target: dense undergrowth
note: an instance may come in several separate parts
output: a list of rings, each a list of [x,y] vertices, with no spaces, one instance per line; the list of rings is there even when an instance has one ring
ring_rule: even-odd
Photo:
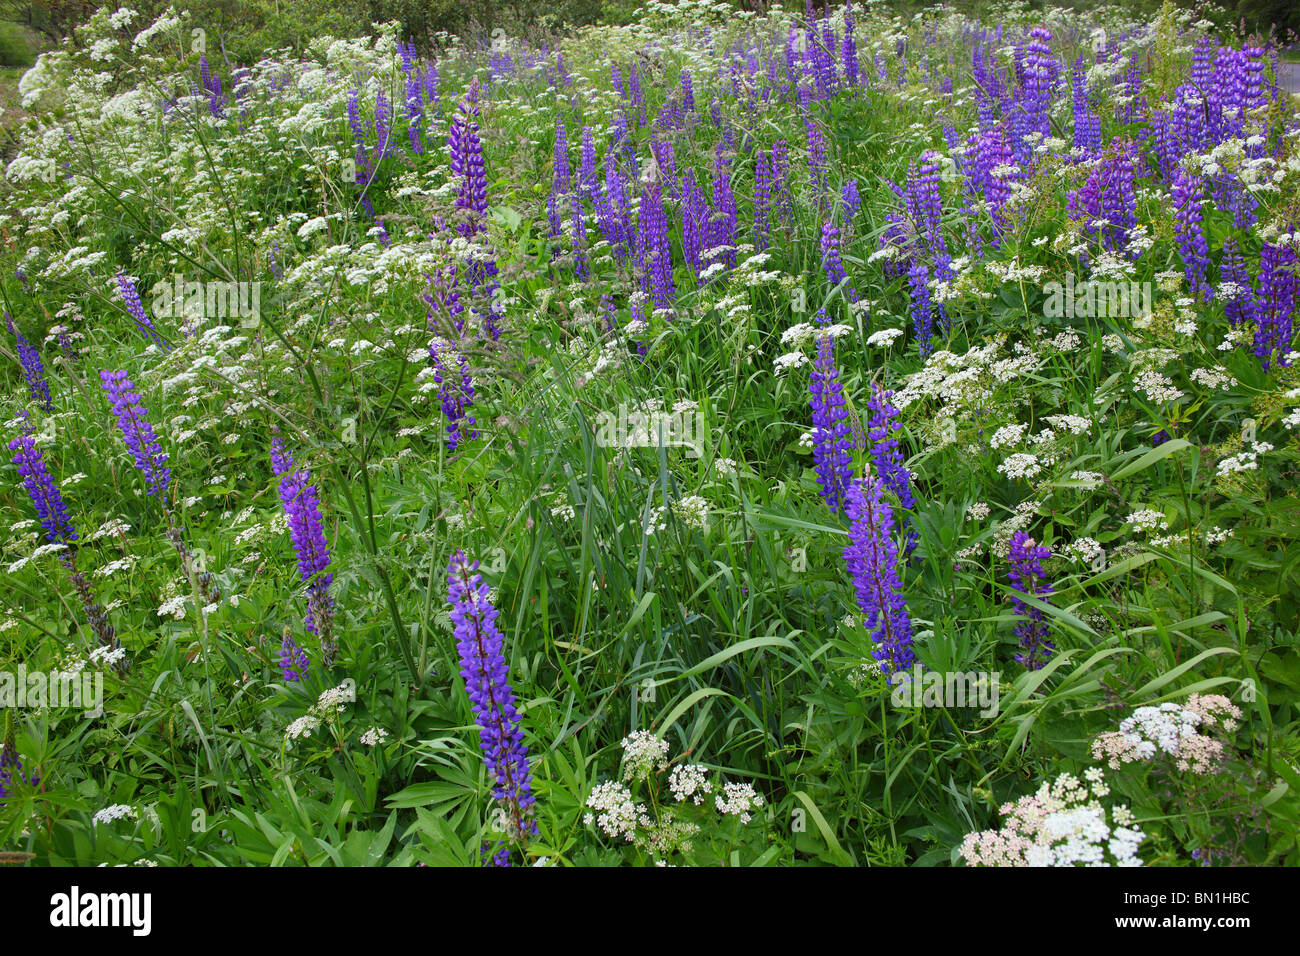
[[[1296,862],[1300,498],[1296,494],[1300,383],[1294,363],[1300,116],[1275,81],[1276,52],[1190,14],[1129,23],[1123,8],[1032,13],[1011,5],[983,24],[943,8],[907,21],[857,6],[815,20],[686,2],[534,46],[504,32],[418,58],[390,25],[363,39],[316,38],[301,58],[279,53],[232,72],[216,64],[203,23],[103,11],[22,79],[23,149],[6,170],[3,277],[6,433],[0,663],[7,673],[76,671],[102,681],[103,709],[13,702],[2,717],[0,846],[51,864],[902,864],[1134,862],[1177,865]],[[975,675],[969,700],[953,700],[953,676]]]

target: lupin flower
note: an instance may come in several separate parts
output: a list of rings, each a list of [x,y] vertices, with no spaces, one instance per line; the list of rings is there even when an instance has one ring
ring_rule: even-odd
[[[1225,312],[1230,324],[1234,328],[1255,319],[1257,311],[1257,304],[1251,280],[1236,239],[1230,236],[1224,240],[1221,268],[1221,276],[1223,283],[1219,289],[1219,296],[1224,303]],[[1223,291],[1226,285],[1230,291]]]
[[[1045,602],[1054,590],[1044,582],[1042,560],[1051,556],[1050,548],[1036,544],[1026,531],[1019,531],[1011,538],[1008,556],[1009,567],[1008,576],[1012,584],[1011,600],[1017,614],[1021,619],[1015,630],[1022,651],[1014,659],[1030,670],[1040,669],[1048,662],[1055,645],[1047,639],[1049,634],[1043,610],[1024,603],[1020,596],[1031,595]]]
[[[374,123],[376,135],[376,152],[377,162],[392,155],[393,149],[391,142],[391,111],[386,93],[381,89],[377,94],[374,115]]]
[[[282,677],[285,682],[299,682],[307,674],[309,667],[309,662],[304,650],[297,646],[292,637],[289,628],[285,627],[283,634],[279,665],[282,671]]]
[[[850,87],[857,86],[859,82],[859,72],[858,51],[855,36],[855,22],[853,18],[852,5],[846,7],[845,20],[845,30],[841,50],[842,67],[845,84]]]
[[[655,309],[671,309],[676,294],[672,271],[672,255],[667,223],[667,216],[663,202],[660,177],[654,175],[645,185],[641,201],[641,216],[637,236],[637,248],[642,274],[642,290],[652,302]]]
[[[898,548],[894,538],[894,521],[892,508],[884,497],[882,484],[876,477],[868,476],[855,480],[850,486],[847,497],[851,544],[844,549],[843,556],[853,581],[859,606],[865,616],[865,624],[876,647],[873,656],[887,675],[907,670],[916,661],[912,646],[912,627],[898,571]]]
[[[631,257],[632,231],[626,185],[618,169],[615,153],[612,147],[606,152],[605,173],[605,188],[597,204],[598,223],[602,234],[613,250],[616,260],[622,261]]]
[[[704,267],[702,255],[705,250],[707,219],[707,203],[702,189],[698,183],[694,169],[688,168],[683,177],[682,190],[682,239],[684,255],[697,281]]]
[[[827,279],[833,288],[848,278],[840,255],[840,230],[829,220],[823,223],[821,244],[822,254],[822,263]],[[844,295],[850,303],[857,302],[857,294],[850,282],[844,289]]]
[[[1137,159],[1134,144],[1125,140],[1115,140],[1109,145],[1105,154],[1093,168],[1083,186],[1067,192],[1067,208],[1072,218],[1084,220],[1084,233],[1099,237],[1104,248],[1115,250],[1123,249],[1128,241],[1128,233],[1137,224],[1135,181]]]
[[[205,55],[200,57],[200,75],[203,88],[209,97],[209,109],[211,116],[218,117],[222,115],[225,98],[222,91],[222,83],[220,77],[211,71]]]
[[[925,264],[918,261],[910,268],[908,276],[914,325],[914,333],[922,357],[928,357],[933,349],[931,339],[933,334],[934,320],[929,284],[929,270]]]
[[[595,146],[594,141],[594,131],[592,127],[586,125],[582,130],[581,154],[578,184],[579,190],[583,197],[589,201],[595,202],[599,191],[599,183],[597,175]]]
[[[487,185],[481,141],[478,132],[478,85],[474,83],[461,101],[449,132],[449,146],[452,173],[458,178],[456,205],[466,218],[458,227],[462,237],[474,238],[487,214]]]
[[[569,196],[570,214],[569,220],[572,232],[574,264],[575,273],[578,278],[585,281],[590,278],[590,270],[587,257],[587,240],[586,223],[580,198],[576,192]]]
[[[1180,254],[1183,258],[1185,275],[1191,292],[1199,298],[1209,297],[1212,293],[1206,278],[1209,261],[1209,251],[1202,227],[1202,215],[1203,185],[1199,177],[1180,168],[1172,188],[1172,197],[1175,210],[1175,233]]]
[[[548,203],[548,215],[550,226],[550,236],[554,237],[560,235],[562,215],[561,202],[569,193],[571,186],[571,170],[568,153],[566,126],[560,120],[556,125],[556,134],[554,147],[552,187]]]
[[[330,562],[330,549],[324,534],[316,486],[310,483],[310,472],[304,468],[282,475],[279,491],[287,516],[292,542],[297,553],[301,579],[306,583],[326,569]]]
[[[709,217],[707,236],[707,248],[712,249],[720,249],[724,250],[720,257],[713,260],[722,262],[729,268],[734,268],[736,264],[736,227],[737,211],[727,166],[719,153],[715,161],[715,172],[713,184],[713,205]]]
[[[413,76],[409,76],[404,83],[405,97],[408,125],[408,140],[413,154],[420,155],[424,152],[420,129],[423,111],[423,106],[419,81]]]
[[[891,492],[897,497],[902,508],[910,510],[916,508],[916,501],[910,486],[911,473],[904,466],[897,436],[899,411],[890,401],[893,393],[876,385],[867,406],[871,414],[867,436],[875,471],[886,490]],[[906,539],[906,555],[910,556],[918,542],[918,534],[913,530],[909,530]],[[908,520],[905,515],[902,520],[905,527]]]
[[[29,496],[32,501],[47,539],[51,543],[69,544],[78,538],[75,531],[60,492],[48,470],[42,452],[36,446],[32,427],[24,412],[21,434],[7,445],[15,454],[13,459]]]
[[[464,442],[478,437],[475,417],[468,413],[474,402],[475,390],[467,361],[452,343],[442,337],[435,337],[430,344],[429,353],[443,413],[447,419],[448,452],[454,452]]]
[[[462,549],[451,555],[448,568],[449,599],[462,676],[480,734],[480,745],[487,769],[494,779],[493,797],[503,803],[511,838],[522,839],[538,830],[530,815],[535,799],[531,790],[531,773],[527,749],[504,655],[504,636],[496,624],[498,613],[490,598],[490,589],[478,572],[478,561],[470,562]]]
[[[812,432],[814,465],[821,487],[822,496],[833,513],[843,511],[845,494],[852,478],[851,452],[853,443],[843,391],[834,359],[834,336],[824,331],[817,339],[818,353],[810,376],[810,403],[813,427]],[[824,323],[826,314],[823,310],[818,312],[818,320]]]
[[[770,159],[767,152],[759,151],[756,158],[753,210],[754,221],[753,228],[753,243],[759,252],[767,247],[770,228],[773,182]]]
[[[845,210],[845,219],[850,220],[855,216],[861,207],[861,197],[858,183],[856,179],[850,179],[843,184],[841,195]]]
[[[334,575],[327,571],[331,557],[329,545],[325,535],[317,490],[307,469],[291,470],[294,463],[282,445],[277,448],[273,439],[273,466],[281,476],[278,489],[285,512],[292,542],[298,557],[300,578],[307,586],[307,613],[304,621],[307,631],[314,634],[321,640],[323,664],[331,667],[338,652],[333,635],[334,600],[328,591]]]
[[[112,371],[102,370],[100,374],[103,386],[108,396],[125,444],[134,457],[135,465],[145,477],[148,494],[165,500],[172,472],[165,466],[169,456],[162,450],[148,421],[146,409],[139,403],[140,398],[125,370]]]
[[[59,554],[59,560],[67,572],[99,645],[115,652],[121,647],[104,609],[95,599],[88,579],[76,566],[76,552],[74,542],[78,538],[61,495],[48,470],[41,452],[35,445],[32,429],[24,412],[21,434],[9,443],[9,448],[15,452],[14,461],[49,542],[66,546]],[[115,659],[114,668],[124,672],[127,666],[124,658]]]
[[[1072,73],[1071,84],[1074,121],[1073,144],[1075,148],[1088,153],[1096,152],[1101,147],[1101,134],[1100,119],[1092,109],[1089,102],[1083,56],[1076,60]]]
[[[1051,33],[1043,28],[1037,27],[1029,31],[1030,41],[1027,45],[1015,48],[1015,71],[1021,84],[1013,115],[1017,144],[1017,152],[1023,161],[1031,156],[1029,133],[1037,133],[1045,137],[1051,135],[1050,116],[1052,101],[1061,67],[1052,54],[1049,44]]]
[[[818,123],[806,112],[804,117],[809,167],[813,182],[813,191],[816,202],[819,206],[824,199],[828,183],[829,171],[828,142]]]
[[[116,279],[120,293],[128,311],[132,316],[137,326],[145,337],[165,350],[170,349],[169,345],[156,330],[145,311],[134,281],[131,277],[123,273],[118,273]]]
[[[1295,311],[1300,300],[1300,281],[1294,271],[1298,257],[1294,250],[1266,241],[1261,251],[1260,288],[1255,307],[1257,322],[1254,345],[1255,354],[1262,360],[1262,367],[1266,372],[1275,364],[1284,366],[1288,364],[1286,356],[1291,349]]]
[[[31,398],[47,411],[52,410],[52,401],[49,385],[45,377],[44,367],[39,353],[13,324],[9,314],[5,311],[4,316],[7,328],[15,337],[17,351]]]

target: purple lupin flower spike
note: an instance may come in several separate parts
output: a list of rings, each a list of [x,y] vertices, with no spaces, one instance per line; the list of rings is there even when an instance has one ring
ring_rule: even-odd
[[[474,238],[487,214],[487,186],[482,147],[478,132],[478,86],[476,82],[463,97],[449,131],[449,146],[452,173],[459,178],[456,205],[465,217],[458,227],[459,234],[467,238]]]
[[[672,253],[668,232],[667,217],[663,202],[659,176],[653,176],[645,186],[641,201],[641,215],[637,237],[637,248],[642,274],[642,290],[652,302],[655,310],[671,310],[676,294],[673,280]]]
[[[709,218],[707,230],[706,251],[722,250],[714,255],[713,262],[722,261],[729,270],[736,266],[736,225],[737,211],[733,192],[731,188],[727,165],[720,154],[715,159],[715,173],[713,185],[713,208]]]
[[[850,87],[858,86],[859,81],[859,73],[858,50],[854,34],[856,25],[853,16],[852,4],[846,8],[845,17],[845,30],[841,50],[842,65],[845,84]]]
[[[7,328],[15,337],[17,351],[31,398],[47,411],[52,410],[52,400],[49,385],[46,379],[42,360],[39,353],[13,324],[8,312],[4,312],[4,317]]]
[[[911,474],[903,464],[903,458],[897,436],[899,411],[890,401],[893,393],[875,385],[867,406],[871,414],[867,435],[875,471],[886,490],[895,494],[902,509],[910,510],[916,508],[916,500],[910,485]],[[915,549],[919,540],[916,530],[908,530],[906,537],[905,557],[909,557]],[[901,523],[906,529],[909,519],[904,515]]]
[[[478,561],[469,562],[464,551],[458,550],[451,556],[448,567],[449,599],[462,676],[480,734],[480,745],[488,772],[494,779],[493,797],[503,803],[510,837],[521,840],[537,832],[531,809],[535,801],[531,788],[531,772],[520,719],[511,685],[504,650],[504,636],[496,624],[498,613],[490,598],[490,589],[478,572]]]
[[[116,651],[121,647],[102,605],[95,600],[89,580],[76,566],[76,551],[73,542],[78,538],[61,495],[50,474],[40,450],[36,447],[30,423],[24,411],[21,434],[7,445],[16,453],[13,459],[49,542],[67,546],[59,554],[59,560],[65,569],[81,603],[91,629],[100,645]],[[112,665],[121,673],[128,668],[125,659],[120,658]]]
[[[870,476],[852,482],[847,496],[851,543],[842,552],[853,581],[859,606],[865,616],[865,624],[876,647],[873,656],[887,675],[907,670],[916,661],[912,646],[912,627],[898,572],[898,549],[894,537],[894,522],[892,509],[884,497],[882,482]]]
[[[309,662],[304,650],[296,645],[287,626],[283,633],[279,665],[282,671],[283,680],[287,683],[301,681],[307,674],[309,667]]]
[[[596,202],[599,191],[599,183],[596,165],[596,157],[593,127],[585,126],[582,131],[580,168],[579,172],[578,187],[583,198],[590,202]]]
[[[1287,356],[1292,346],[1294,316],[1300,296],[1300,281],[1296,275],[1297,253],[1293,250],[1267,241],[1261,250],[1260,287],[1254,309],[1257,321],[1254,348],[1255,353],[1262,361],[1262,367],[1266,372],[1274,365],[1285,366],[1289,364]]]
[[[287,449],[284,442],[277,429],[273,427],[272,448],[271,456],[274,476],[279,477],[293,470],[294,463],[291,454]]]
[[[856,179],[850,179],[844,183],[841,193],[842,200],[845,208],[845,220],[852,220],[861,207],[861,201],[859,185]]]
[[[1184,262],[1184,271],[1190,290],[1196,298],[1203,300],[1212,297],[1212,291],[1206,277],[1209,263],[1209,252],[1202,226],[1203,183],[1199,177],[1180,168],[1172,188],[1172,197],[1175,210],[1175,234],[1180,254]]]
[[[147,418],[147,411],[140,403],[140,398],[125,370],[112,371],[101,370],[101,381],[110,401],[118,426],[128,450],[132,453],[136,467],[145,477],[148,494],[165,501],[172,472],[166,466],[169,456],[162,449]]]
[[[908,275],[914,325],[914,334],[922,357],[928,357],[933,349],[932,341],[934,319],[929,288],[929,270],[924,263],[917,261],[911,268]]]
[[[840,245],[840,231],[831,220],[823,222],[821,244],[823,269],[832,288],[836,287],[848,277],[841,258]],[[851,304],[857,301],[857,295],[851,283],[845,286],[844,295]]]
[[[570,191],[571,185],[571,170],[568,153],[567,132],[564,122],[560,121],[556,123],[556,134],[554,147],[552,187],[548,202],[548,215],[550,226],[550,238],[560,235],[563,213],[560,204]]]
[[[329,545],[325,535],[317,490],[306,468],[282,472],[278,489],[288,522],[291,540],[298,557],[300,578],[307,586],[307,613],[305,619],[306,629],[321,640],[322,660],[326,667],[332,666],[337,654],[337,645],[333,638],[332,624],[335,607],[329,588],[334,576],[328,570],[331,557]],[[273,467],[292,466],[290,457],[281,450],[279,463],[275,461],[273,450]]]
[[[36,511],[47,540],[51,543],[70,544],[78,538],[59,490],[48,470],[42,453],[35,443],[34,432],[24,412],[20,435],[9,442],[8,448],[15,453],[13,461]]]
[[[683,177],[682,190],[682,239],[685,258],[696,278],[697,283],[704,266],[702,256],[705,248],[707,225],[707,205],[704,194],[697,181],[694,169],[689,167]]]
[[[833,513],[843,511],[845,494],[852,478],[851,452],[853,443],[843,391],[834,359],[834,338],[828,330],[817,337],[818,352],[810,378],[810,406],[812,413],[814,467],[820,483],[822,496]],[[820,310],[817,317],[819,322],[825,324],[825,311]]]
[[[130,276],[119,272],[116,277],[117,283],[125,305],[132,316],[139,329],[146,338],[155,343],[165,350],[170,349],[170,345],[158,332],[148,317],[145,311],[134,281]]]
[[[453,453],[464,442],[478,437],[475,417],[468,413],[474,402],[475,391],[468,364],[453,343],[441,337],[436,337],[430,343],[429,354],[439,395],[442,410],[448,422],[446,426],[448,451]]]
[[[408,141],[413,154],[420,155],[424,152],[421,136],[421,125],[423,114],[423,105],[419,80],[408,72],[404,84],[405,102],[408,124]]]
[[[753,242],[757,250],[761,251],[767,247],[770,230],[770,223],[774,184],[769,153],[760,150],[756,156],[753,210]]]
[[[1046,664],[1055,647],[1048,639],[1049,632],[1043,610],[1027,605],[1020,597],[1029,594],[1045,602],[1054,590],[1044,582],[1042,560],[1051,556],[1050,548],[1037,545],[1026,531],[1017,531],[1011,540],[1008,555],[1009,568],[1008,577],[1012,583],[1011,602],[1021,620],[1015,631],[1021,650],[1014,659],[1030,670],[1038,670]]]
[[[1092,109],[1089,102],[1083,56],[1076,60],[1072,73],[1071,80],[1072,101],[1074,121],[1073,146],[1077,149],[1089,154],[1095,153],[1101,147],[1101,134],[1100,119]]]

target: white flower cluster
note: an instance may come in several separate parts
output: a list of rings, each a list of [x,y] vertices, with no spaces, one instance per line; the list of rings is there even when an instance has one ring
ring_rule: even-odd
[[[319,718],[309,714],[298,718],[293,721],[286,727],[285,736],[285,741],[290,743],[294,740],[309,737],[315,728],[319,726],[320,722]]]
[[[92,825],[107,824],[117,820],[126,818],[137,819],[139,814],[134,807],[124,804],[118,804],[106,807],[96,812],[92,818]]]
[[[1130,525],[1135,533],[1147,533],[1159,530],[1168,530],[1170,526],[1163,513],[1150,509],[1143,509],[1132,513],[1125,520],[1125,524]]]
[[[748,823],[752,819],[751,811],[763,807],[763,798],[757,794],[752,785],[748,783],[725,783],[723,793],[715,796],[715,804],[720,814],[737,816],[742,824]]]
[[[1199,716],[1174,703],[1167,703],[1157,706],[1146,706],[1138,708],[1120,724],[1120,732],[1133,739],[1140,759],[1148,759],[1156,754],[1157,749],[1168,754],[1178,754],[1183,741],[1195,735],[1200,722]]]
[[[1043,820],[1040,831],[1044,839],[1030,848],[1026,855],[1027,865],[1057,867],[1078,865],[1105,866],[1105,850],[1109,850],[1118,866],[1140,866],[1141,862],[1136,855],[1138,846],[1145,837],[1141,830],[1120,823],[1131,821],[1126,808],[1117,808],[1113,815],[1117,817],[1113,828],[1107,823],[1105,810],[1099,806],[1087,806],[1051,813]]]
[[[1080,537],[1071,542],[1066,549],[1069,555],[1077,561],[1091,566],[1104,559],[1105,553],[1104,548],[1094,539],[1090,537]]]
[[[1099,800],[1110,793],[1101,768],[1087,769],[1083,780],[1067,772],[1051,783],[1044,783],[1036,793],[999,808],[1004,820],[1002,829],[967,834],[959,850],[968,865],[1026,867],[1118,866],[1129,867],[1143,865],[1136,851],[1145,837],[1126,806],[1115,806],[1108,812]]]
[[[990,440],[991,448],[999,449],[1020,443],[1029,425],[1018,423],[999,427]]]
[[[674,767],[669,779],[669,788],[678,803],[691,798],[695,805],[702,805],[705,796],[713,792],[713,785],[707,778],[708,768],[693,764],[684,764]]]
[[[1243,451],[1219,461],[1217,468],[1217,477],[1223,477],[1235,473],[1249,471],[1258,469],[1258,456],[1275,449],[1271,443],[1263,442],[1251,442],[1251,451]]]
[[[333,688],[328,689],[321,693],[313,709],[318,713],[323,715],[331,711],[338,713],[344,712],[348,703],[355,701],[355,690],[352,684],[346,682]]]
[[[718,785],[709,779],[709,768],[695,764],[680,764],[674,767],[667,783],[674,802],[652,801],[653,811],[635,799],[632,788],[647,785],[657,792],[659,784],[654,775],[667,769],[670,763],[668,743],[647,731],[635,731],[622,739],[622,779],[596,784],[585,802],[584,824],[596,826],[608,837],[630,843],[659,857],[690,849],[701,827],[684,815],[693,807],[705,807],[707,797],[716,793]],[[763,805],[763,799],[749,783],[723,783],[723,792],[714,798],[719,814],[735,816],[744,824],[752,820],[751,811]]]
[[[608,836],[615,839],[624,839],[629,842],[634,841],[639,820],[646,813],[646,808],[633,800],[630,790],[621,782],[609,781],[597,785],[587,799],[586,806],[591,811],[585,814],[584,823],[590,826],[593,822]]]
[[[668,743],[647,731],[634,731],[620,742],[623,752],[622,780],[640,782],[648,779],[653,773],[667,769]]]
[[[1038,456],[1033,454],[1020,452],[1010,455],[998,465],[997,471],[1009,478],[1031,478],[1039,474],[1043,470]]]
[[[1199,367],[1188,373],[1191,380],[1208,389],[1228,390],[1236,384],[1235,380],[1221,365],[1210,368]]]

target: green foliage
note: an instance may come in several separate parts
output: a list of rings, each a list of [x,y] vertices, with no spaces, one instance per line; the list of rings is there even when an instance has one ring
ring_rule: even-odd
[[[863,211],[844,226],[844,262],[867,307],[855,309],[823,279],[818,241],[824,219],[803,155],[804,117],[791,96],[758,107],[711,89],[738,147],[728,174],[746,225],[755,184],[751,149],[792,143],[793,213],[775,227],[764,260],[699,284],[683,262],[679,209],[670,203],[678,310],[629,332],[638,277],[590,235],[590,281],[577,279],[572,240],[548,236],[547,197],[557,117],[566,123],[572,152],[585,125],[606,150],[611,57],[626,66],[643,41],[615,27],[546,36],[595,96],[568,96],[540,69],[485,86],[481,124],[491,209],[483,238],[499,264],[508,328],[497,343],[468,331],[460,344],[474,378],[478,437],[451,452],[427,356],[431,334],[457,336],[428,279],[470,254],[434,224],[458,222],[445,145],[452,112],[484,58],[445,54],[441,96],[413,153],[399,107],[394,143],[366,191],[393,247],[383,246],[346,166],[356,147],[344,110],[355,86],[364,123],[374,121],[377,88],[400,104],[401,66],[368,43],[331,72],[313,38],[353,35],[350,19],[400,20],[399,35],[501,27],[519,52],[526,30],[585,24],[595,5],[494,4],[472,25],[465,4],[386,5],[205,3],[140,56],[93,61],[83,51],[50,56],[4,199],[9,218],[0,293],[19,330],[41,349],[55,402],[49,413],[31,403],[17,361],[4,363],[5,421],[27,408],[81,535],[76,556],[132,658],[125,673],[103,668],[105,715],[52,707],[14,713],[12,746],[42,785],[16,787],[0,807],[0,847],[30,851],[43,864],[475,865],[504,838],[447,613],[446,561],[460,547],[479,559],[494,600],[533,768],[538,832],[513,858],[562,865],[954,865],[964,835],[997,826],[999,807],[1094,763],[1089,744],[1138,707],[1222,693],[1243,711],[1224,739],[1224,774],[1190,778],[1167,764],[1125,766],[1113,782],[1149,834],[1149,860],[1180,867],[1208,847],[1234,862],[1298,864],[1300,721],[1300,514],[1293,367],[1264,374],[1249,345],[1220,349],[1229,324],[1218,301],[1186,306],[1166,187],[1145,180],[1138,215],[1152,235],[1137,278],[1161,284],[1152,317],[1049,315],[1041,280],[1086,268],[1062,236],[1085,242],[1065,198],[1087,172],[1051,151],[1028,204],[995,246],[985,214],[976,221],[986,251],[945,301],[954,321],[927,360],[912,339],[908,286],[875,256],[911,160],[978,122],[970,99],[951,106],[921,62],[927,20],[910,25],[902,84],[848,91],[814,107],[831,145],[831,192],[856,179]],[[900,441],[914,484],[915,559],[901,567],[920,660],[931,673],[999,673],[998,707],[899,699],[879,671],[842,557],[848,526],[825,508],[802,436],[809,424],[807,370],[773,371],[786,332],[823,306],[846,331],[835,353],[852,416],[861,425],[873,382],[894,390],[903,414]],[[86,665],[92,639],[58,557],[43,552],[19,474],[4,462],[0,669]],[[342,650],[331,669],[304,624],[304,590],[268,458],[277,433],[320,491]],[[701,112],[672,136],[676,164],[708,181],[725,138],[708,117],[699,42],[687,38],[641,58],[651,117],[694,67]],[[1003,545],[1013,525],[1050,547],[1051,601],[1037,601],[1058,649],[1045,669],[1028,672],[1015,663],[1017,623]],[[128,368],[174,469],[175,492],[165,504],[145,494],[98,384],[99,369]],[[309,52],[285,72],[316,81],[287,96],[269,70],[225,116],[179,104],[199,75],[190,28],[209,30],[209,62],[220,75],[278,45]],[[262,313],[253,324],[205,314],[189,337],[152,291],[174,278],[262,282]],[[608,414],[649,402],[681,406],[702,424],[695,445],[608,446]],[[614,781],[649,820],[631,842],[586,819],[594,790]],[[175,349],[147,351],[111,280],[119,268],[135,276],[147,311]],[[209,608],[166,534],[169,514],[223,596]],[[1037,474],[1009,474],[998,429],[1021,427],[1044,465]],[[629,776],[623,741],[638,730],[665,742],[664,764]],[[944,229],[957,249],[970,236],[960,181],[943,181]],[[675,800],[670,776],[682,763],[701,767],[714,789],[702,803]],[[1207,204],[1206,236],[1216,255],[1233,234],[1258,258],[1258,240]],[[277,661],[286,631],[312,656],[305,681],[285,681]],[[1181,393],[1166,401],[1138,387],[1133,356],[1144,355]],[[1246,432],[1274,445],[1252,470],[1219,475],[1218,464],[1251,447]],[[716,806],[728,782],[762,797],[747,821]],[[1097,90],[1106,139],[1139,134],[1118,120],[1113,89]],[[114,34],[102,13],[79,39],[128,39],[147,22]],[[745,27],[718,14],[711,26],[724,52]],[[1182,36],[1162,49],[1171,77],[1187,72]],[[1298,192],[1290,179],[1261,215],[1283,216]],[[651,129],[634,122],[631,147],[645,164]],[[121,106],[130,89],[146,90],[143,119]],[[1088,538],[1104,552],[1099,564],[1070,550]],[[968,60],[952,57],[956,88],[970,84]],[[1190,372],[1221,368],[1226,386],[1210,386]],[[489,294],[464,290],[467,308],[484,313]],[[605,2],[600,16],[620,20],[628,5]],[[888,29],[863,14],[859,37]],[[1042,275],[999,276],[1013,261]],[[1129,519],[1156,511],[1155,529]]]

